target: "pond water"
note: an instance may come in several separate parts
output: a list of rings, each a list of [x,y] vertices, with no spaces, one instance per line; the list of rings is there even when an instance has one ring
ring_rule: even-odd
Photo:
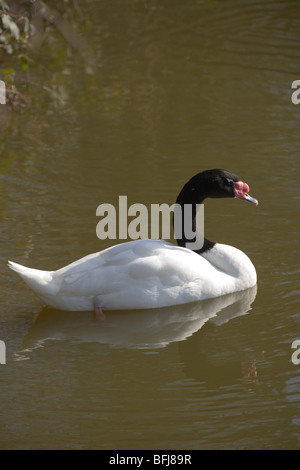
[[[1,430],[0,445],[1,449],[299,449],[300,440],[300,365],[292,363],[292,342],[300,338],[298,248],[299,216],[299,131],[300,107],[291,103],[292,81],[299,79],[300,10],[298,1],[197,1],[190,2],[150,0],[146,2],[115,0],[108,2],[88,1],[82,10],[92,18],[88,38],[94,50],[97,69],[94,77],[86,77],[81,58],[65,67],[67,79],[62,86],[63,102],[54,103],[48,95],[14,118],[1,143],[0,171],[1,339],[6,343],[6,364],[0,365],[1,383],[0,400]],[[250,194],[259,201],[258,207],[235,200],[207,200],[205,207],[205,232],[208,238],[240,248],[252,259],[258,274],[257,289],[219,299],[161,310],[137,312],[108,312],[106,321],[95,327],[90,313],[66,313],[45,308],[19,277],[5,266],[9,259],[34,268],[53,270],[119,242],[115,240],[98,240],[96,209],[102,203],[118,204],[119,195],[127,195],[129,204],[173,203],[183,184],[197,172],[212,168],[224,168],[237,174],[250,185]],[[48,63],[41,48],[39,61]]]

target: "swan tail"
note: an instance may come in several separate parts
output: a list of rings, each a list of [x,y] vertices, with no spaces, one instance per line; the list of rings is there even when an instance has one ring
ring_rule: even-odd
[[[8,261],[9,268],[17,272],[24,281],[38,296],[49,295],[55,295],[58,290],[58,286],[53,282],[53,271],[45,271],[26,267],[11,261]]]

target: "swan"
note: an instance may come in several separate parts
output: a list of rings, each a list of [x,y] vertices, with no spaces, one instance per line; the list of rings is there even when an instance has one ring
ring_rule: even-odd
[[[193,250],[188,247],[191,240],[186,238],[186,229],[176,235],[178,246],[163,240],[135,240],[116,245],[99,252],[89,255],[55,271],[46,271],[29,268],[8,260],[9,267],[18,273],[28,285],[46,305],[60,310],[77,311],[95,311],[97,318],[105,318],[102,310],[126,310],[149,309],[173,306],[216,297],[244,290],[256,285],[257,279],[255,268],[247,255],[237,248],[228,245],[212,242],[204,238],[203,247]],[[191,178],[184,186],[178,196],[176,202],[181,209],[182,222],[185,220],[185,211],[187,207],[192,207],[192,228],[196,234],[196,225],[197,205],[202,204],[205,198],[237,198],[257,205],[258,201],[249,195],[249,186],[243,182],[234,174],[222,169],[214,169],[200,172]]]

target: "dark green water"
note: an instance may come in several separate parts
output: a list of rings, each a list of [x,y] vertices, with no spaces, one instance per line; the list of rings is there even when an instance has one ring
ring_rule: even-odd
[[[297,1],[209,1],[189,2],[152,0],[147,2],[114,0],[110,2],[88,2],[84,8],[92,19],[90,37],[99,64],[94,80],[87,80],[79,57],[77,67],[65,65],[71,79],[65,85],[65,104],[54,104],[47,96],[15,119],[1,146],[0,166],[1,336],[7,347],[6,365],[0,365],[1,388],[0,397],[1,449],[87,449],[268,449],[299,448],[300,428],[300,366],[291,362],[293,340],[300,339],[298,255],[299,214],[299,133],[300,105],[291,104],[292,82],[299,78],[300,7]],[[142,313],[108,314],[106,322],[97,329],[91,327],[89,314],[67,314],[46,310],[20,279],[5,266],[8,259],[33,267],[52,270],[117,242],[96,238],[96,208],[103,202],[117,204],[119,195],[127,195],[129,204],[173,203],[184,182],[201,170],[221,167],[233,172],[250,185],[250,194],[259,200],[258,207],[235,200],[208,200],[205,206],[205,228],[208,238],[238,247],[250,256],[258,272],[258,290],[218,303]],[[227,304],[232,306],[215,314]]]

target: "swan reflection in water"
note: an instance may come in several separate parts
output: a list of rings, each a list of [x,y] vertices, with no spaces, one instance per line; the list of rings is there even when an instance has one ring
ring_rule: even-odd
[[[39,314],[23,342],[22,349],[23,353],[37,347],[42,346],[49,340],[70,340],[85,343],[97,343],[115,348],[143,349],[148,350],[162,348],[173,342],[180,342],[185,340],[201,329],[206,322],[210,321],[217,325],[221,325],[236,317],[246,314],[251,310],[251,305],[256,297],[257,287],[219,297],[187,304],[158,309],[129,311],[113,311],[107,312],[105,321],[96,323],[92,312],[63,312],[46,307]]]

